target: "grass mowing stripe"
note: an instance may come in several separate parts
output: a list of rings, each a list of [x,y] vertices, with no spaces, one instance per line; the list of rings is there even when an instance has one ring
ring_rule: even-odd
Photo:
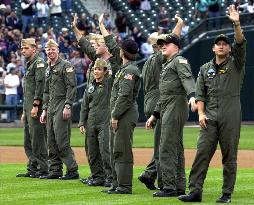
[[[23,178],[16,178],[15,175],[25,170],[25,164],[0,164],[0,176],[1,186],[0,195],[1,193],[0,202],[1,205],[9,204],[14,205],[24,204],[29,205],[39,205],[43,204],[66,205],[116,205],[145,205],[149,204],[154,205],[175,204],[173,205],[183,204],[175,198],[153,198],[152,195],[153,191],[146,190],[144,186],[136,179],[142,171],[144,167],[135,167],[134,171],[133,188],[133,195],[108,195],[100,192],[104,187],[89,187],[80,183],[78,180],[67,181],[55,180],[46,180]],[[253,175],[254,169],[239,169],[235,191],[232,200],[233,204],[254,204],[254,198],[253,194],[254,186],[254,180]],[[206,205],[215,204],[215,200],[220,196],[222,180],[222,169],[210,169],[207,175],[207,179],[204,186],[203,200],[202,204]],[[87,166],[80,166],[79,172],[82,177],[88,176],[89,171]],[[189,170],[187,170],[187,175],[189,174]]]
[[[0,145],[21,146],[23,145],[23,128],[1,128],[0,133]],[[134,132],[134,142],[133,146],[141,148],[149,148],[153,147],[153,130],[146,130],[143,128],[136,128]],[[246,126],[242,126],[239,148],[243,150],[245,149],[254,150],[254,140],[253,136],[254,130],[254,126],[250,126],[244,125]],[[199,134],[199,128],[193,128],[185,127],[184,130],[184,145],[186,149],[192,148],[196,148],[197,139]],[[80,134],[78,128],[72,128],[71,145],[79,147],[84,146],[84,136]]]

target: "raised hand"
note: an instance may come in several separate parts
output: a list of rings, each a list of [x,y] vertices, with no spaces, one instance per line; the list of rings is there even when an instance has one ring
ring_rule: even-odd
[[[102,13],[99,18],[99,24],[104,24],[104,13]]]
[[[179,16],[181,15],[177,14],[175,15],[176,23],[180,23],[183,24],[183,19]]]
[[[73,22],[71,23],[71,27],[74,28],[76,28],[78,17],[76,12],[73,16]]]
[[[228,17],[233,23],[238,22],[239,22],[239,13],[237,9],[236,11],[235,5],[230,5],[229,8],[229,13]]]

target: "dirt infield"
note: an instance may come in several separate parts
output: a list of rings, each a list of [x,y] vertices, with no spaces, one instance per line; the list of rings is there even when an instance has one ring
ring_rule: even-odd
[[[27,160],[23,147],[0,146],[0,163],[25,163],[28,161]],[[241,168],[254,168],[254,150],[239,150],[238,155],[238,167]],[[134,159],[135,165],[146,165],[149,161],[150,160],[153,153],[153,149],[145,148],[146,149],[140,148],[134,148],[133,151],[134,155]],[[74,148],[75,156],[79,164],[87,164],[87,160],[85,156],[84,149],[85,148]],[[191,167],[193,161],[195,156],[196,151],[191,149],[186,149],[185,152],[186,167]],[[219,150],[217,150],[210,164],[210,167],[222,167],[221,162],[221,155]]]

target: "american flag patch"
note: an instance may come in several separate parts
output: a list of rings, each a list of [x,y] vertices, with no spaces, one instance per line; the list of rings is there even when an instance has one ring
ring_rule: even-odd
[[[129,74],[125,74],[124,77],[124,79],[131,80],[133,80],[133,75]]]

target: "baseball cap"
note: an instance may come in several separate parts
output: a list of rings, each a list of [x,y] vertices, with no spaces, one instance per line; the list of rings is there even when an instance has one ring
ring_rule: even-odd
[[[230,44],[229,38],[225,35],[223,34],[221,34],[217,36],[214,41],[214,44],[216,44],[220,41],[224,41],[225,43]]]
[[[158,37],[157,44],[159,45],[163,45],[165,43],[172,43],[179,47],[180,49],[180,41],[179,37],[178,37],[173,33],[169,33],[171,34],[163,34]]]

